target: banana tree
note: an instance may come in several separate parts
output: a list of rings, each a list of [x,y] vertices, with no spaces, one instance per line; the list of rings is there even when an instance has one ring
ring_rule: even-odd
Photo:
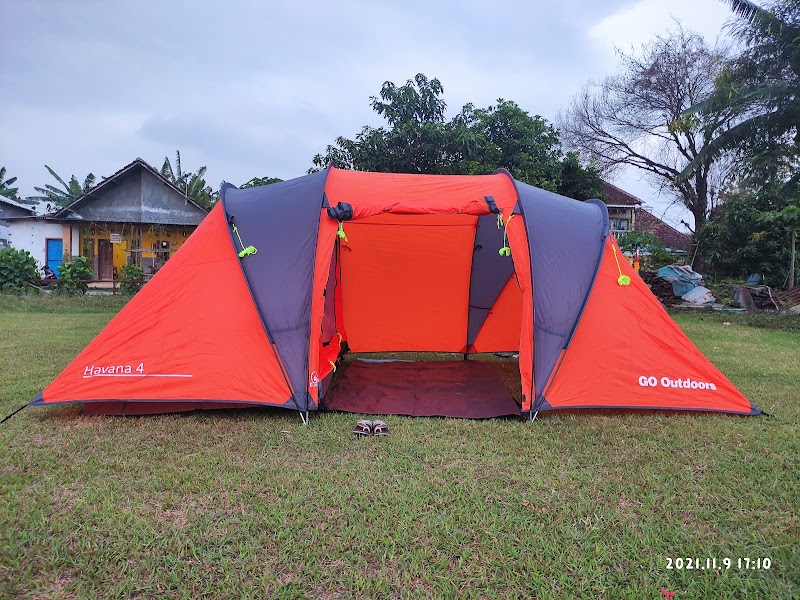
[[[183,171],[181,164],[181,159],[180,152],[176,150],[176,157],[174,166],[166,156],[161,169],[161,175],[172,183],[188,197],[205,208],[211,208],[218,198],[218,192],[216,192],[208,185],[204,179],[207,167],[203,166],[198,169],[196,173],[189,171]]]
[[[61,186],[61,188],[48,184],[43,187],[33,187],[43,195],[29,197],[28,199],[34,201],[46,202],[51,204],[55,207],[61,207],[66,206],[91,190],[95,183],[95,175],[89,172],[82,185],[74,174],[72,175],[68,183],[51,168],[45,164],[46,169],[56,180]]]
[[[18,196],[18,187],[11,187],[17,179],[16,176],[5,180],[6,172],[6,167],[0,167],[0,195],[8,199],[19,202],[20,200]]]

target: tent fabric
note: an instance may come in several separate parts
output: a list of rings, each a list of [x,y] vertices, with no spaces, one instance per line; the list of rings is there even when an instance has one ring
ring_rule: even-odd
[[[600,271],[582,319],[549,388],[545,391],[541,408],[634,408],[692,410],[753,414],[760,412],[735,387],[689,340],[627,261],[619,261],[621,272],[631,278],[630,286],[618,285],[619,272],[613,250],[622,255],[612,237],[606,243]]]
[[[75,401],[96,402],[93,412],[128,414],[249,405],[271,405],[303,411],[317,410],[337,381],[336,364],[344,352],[444,352],[464,354],[518,350],[522,412],[575,407],[662,407],[755,414],[759,413],[688,340],[624,260],[621,269],[631,273],[631,286],[619,287],[605,205],[599,201],[579,202],[515,181],[507,170],[477,177],[353,172],[332,167],[294,180],[250,189],[223,186],[222,199],[178,252],[35,401],[40,404]],[[460,376],[468,388],[480,367],[464,366]],[[492,393],[478,394],[490,406]]]
[[[388,212],[398,215],[451,214],[462,214],[477,215],[489,213],[488,206],[484,200],[485,196],[492,196],[499,209],[511,208],[516,203],[517,197],[512,180],[501,173],[490,175],[425,175],[378,173],[351,171],[332,168],[325,189],[328,201],[332,206],[345,201],[353,206],[353,219],[360,219]]]
[[[493,303],[473,343],[469,349],[469,353],[478,353],[512,351],[517,352],[520,347],[520,322],[523,311],[523,296],[516,276],[512,274],[506,282],[497,298]]]
[[[498,250],[503,244],[503,230],[498,226],[496,215],[486,215],[478,218],[475,232],[469,287],[467,347],[473,346],[479,332],[485,323],[493,307],[509,279],[514,273],[513,261],[499,254]]]
[[[227,188],[221,200],[229,221],[237,226],[238,236],[234,236],[234,244],[240,238],[257,249],[257,253],[245,256],[241,263],[255,303],[262,317],[268,335],[276,347],[290,381],[294,401],[303,411],[313,402],[306,384],[308,377],[308,342],[310,335],[311,305],[311,291],[320,217],[320,202],[328,174],[327,170],[301,178],[266,186],[244,189]],[[277,226],[264,227],[265,218]]]
[[[64,401],[193,402],[208,400],[259,403],[296,408],[272,347],[253,304],[235,251],[230,239],[222,208],[219,204],[210,213],[183,246],[103,330],[38,397],[45,404]]]
[[[493,369],[484,362],[463,361],[404,361],[372,362],[356,361],[348,366],[344,375],[332,389],[324,404],[327,409],[354,413],[473,418],[489,418],[519,414],[520,408]]]
[[[566,346],[578,321],[594,279],[608,229],[607,211],[602,203],[577,202],[523,183],[518,183],[521,209],[529,240],[535,240],[535,251],[531,250],[531,270],[535,287],[534,300],[534,337],[536,395],[541,393],[562,349]]]
[[[419,215],[412,218],[393,214],[382,214],[360,220],[347,222],[345,228],[349,242],[342,245],[342,294],[349,347],[354,352],[411,351],[466,352],[470,273],[477,218],[470,215]]]

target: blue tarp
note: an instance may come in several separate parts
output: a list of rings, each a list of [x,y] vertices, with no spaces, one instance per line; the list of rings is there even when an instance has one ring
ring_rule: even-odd
[[[702,285],[703,281],[702,275],[695,272],[688,266],[671,265],[660,268],[657,272],[658,276],[668,281],[672,284],[674,296],[681,297],[696,287]]]

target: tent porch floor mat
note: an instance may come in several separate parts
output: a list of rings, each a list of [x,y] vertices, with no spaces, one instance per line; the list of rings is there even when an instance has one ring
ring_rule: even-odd
[[[477,361],[374,361],[357,360],[350,364],[341,378],[332,385],[323,402],[323,409],[365,414],[390,414],[416,416],[436,416],[470,418],[488,418],[519,414],[521,409],[492,367]]]

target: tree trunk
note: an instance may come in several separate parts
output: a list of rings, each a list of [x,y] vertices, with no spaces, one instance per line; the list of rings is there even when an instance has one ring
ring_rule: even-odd
[[[796,239],[797,235],[795,231],[792,231],[791,242],[791,250],[789,270],[789,283],[788,288],[792,290],[795,286],[795,280],[796,248]]]
[[[700,246],[698,234],[705,222],[705,206],[701,210],[693,211],[695,221],[691,247],[692,256],[691,267],[694,271],[702,274],[705,267],[705,262],[703,254],[703,250]]]

